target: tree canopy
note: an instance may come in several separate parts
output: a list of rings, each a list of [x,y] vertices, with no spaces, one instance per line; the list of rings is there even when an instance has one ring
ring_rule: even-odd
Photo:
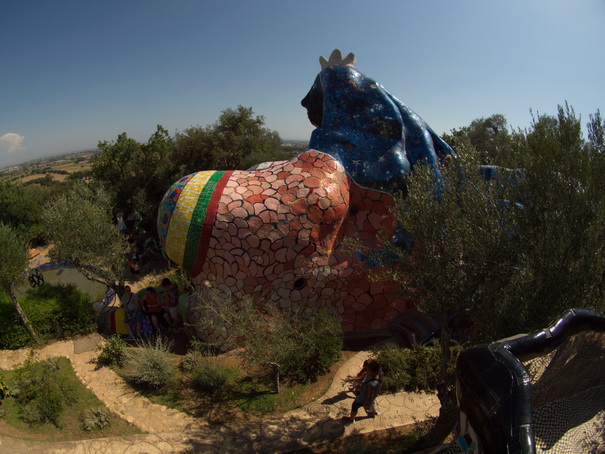
[[[471,146],[477,155],[480,164],[491,164],[508,165],[508,161],[514,145],[514,134],[509,131],[508,123],[504,115],[500,114],[495,114],[485,118],[475,119],[467,126],[452,130],[450,134],[444,134],[443,138],[455,149]]]
[[[172,159],[173,143],[167,130],[158,125],[156,130],[145,144],[128,137],[126,133],[121,133],[115,142],[99,142],[98,146],[101,153],[93,160],[92,171],[94,180],[102,184],[113,197],[113,202],[118,210],[136,209],[144,213],[154,212],[164,192],[172,182],[174,164]]]
[[[453,404],[453,384],[445,381],[452,337],[473,344],[543,328],[566,309],[578,307],[605,312],[605,156],[599,149],[605,126],[598,115],[592,116],[588,143],[583,139],[580,121],[570,106],[559,106],[556,116],[536,115],[529,129],[510,134],[501,128],[507,123],[501,115],[479,120],[453,134],[456,154],[441,167],[441,177],[438,181],[432,168],[418,166],[409,180],[407,196],[397,199],[396,219],[414,242],[410,252],[399,250],[399,267],[389,276],[409,292],[419,308],[440,321],[441,366],[439,396],[444,407]],[[496,175],[487,180],[480,176],[479,165],[487,163],[504,165],[514,163],[515,169],[496,168]]]
[[[175,138],[175,157],[185,175],[194,171],[211,169],[216,170],[242,170],[264,161],[286,159],[287,154],[281,152],[281,139],[277,132],[264,127],[265,118],[261,116],[254,116],[253,110],[240,105],[235,109],[227,109],[222,112],[217,122],[207,127],[191,127],[181,132],[177,132]]]
[[[287,159],[292,156],[281,151],[281,140],[278,133],[269,129],[264,126],[264,117],[254,115],[253,110],[239,105],[236,109],[227,109],[222,112],[217,122],[206,127],[194,126],[176,132],[173,139],[160,124],[146,143],[141,143],[129,137],[124,133],[119,134],[117,140],[112,142],[104,141],[98,143],[100,154],[94,159],[92,169],[94,180],[102,183],[105,188],[112,196],[117,209],[126,211],[137,210],[142,213],[147,222],[147,227],[151,228],[151,219],[155,217],[157,206],[163,195],[173,182],[188,174],[204,170],[220,170],[245,169],[260,162]]]
[[[42,210],[42,204],[32,196],[32,186],[25,186],[21,184],[0,183],[0,222],[10,225],[21,234],[20,235],[29,240],[39,239],[41,232],[40,218]]]
[[[598,116],[592,117],[589,141],[583,138],[580,121],[570,106],[558,106],[557,116],[537,115],[527,130],[509,136],[505,161],[517,163],[516,169],[498,168],[496,177],[486,181],[476,171],[486,155],[473,144],[486,142],[463,139],[455,150],[457,156],[441,169],[442,179],[438,186],[430,169],[417,169],[410,179],[407,198],[398,200],[397,219],[415,241],[414,253],[402,257],[401,284],[415,291],[420,307],[435,315],[449,315],[469,305],[469,317],[477,321],[473,334],[475,340],[488,340],[540,328],[565,309],[576,306],[604,311],[605,258],[605,155],[597,151],[605,126]],[[472,122],[475,129],[492,130],[492,124],[483,120]],[[499,116],[498,125],[507,123]]]
[[[112,205],[110,195],[99,186],[78,182],[73,187],[71,191],[52,200],[44,207],[43,219],[46,233],[52,245],[49,254],[52,259],[60,261],[65,260],[72,262],[87,278],[112,286],[123,281],[123,273],[126,266],[126,259],[129,247],[125,236],[119,232],[112,218]],[[105,272],[102,276],[90,271],[89,265]]]

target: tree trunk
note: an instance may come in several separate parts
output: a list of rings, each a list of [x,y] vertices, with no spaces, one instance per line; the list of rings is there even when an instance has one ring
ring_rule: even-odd
[[[13,289],[9,289],[9,295],[19,316],[31,337],[34,343],[38,343],[39,339],[35,331],[31,325],[14,294],[12,290]]]
[[[450,315],[448,310],[441,313],[440,320],[441,328],[440,339],[441,358],[439,376],[439,382],[437,386],[438,395],[442,408],[444,407],[451,406],[452,392],[447,381],[447,372],[451,358],[451,354],[450,350],[451,346],[451,342]]]
[[[455,399],[455,389],[452,384],[447,382],[447,372],[451,357],[450,346],[451,348],[451,330],[449,320],[451,315],[446,311],[440,315],[441,328],[440,341],[441,356],[439,376],[439,381],[437,387],[437,395],[441,405],[439,415],[434,424],[427,433],[420,437],[414,448],[416,450],[426,449],[441,444],[455,428],[458,414]]]
[[[90,272],[82,266],[76,265],[76,267],[85,278],[91,281],[97,282],[101,284],[105,285],[109,288],[113,287],[115,285],[115,281],[110,279],[111,278],[105,278],[98,277],[93,273]]]

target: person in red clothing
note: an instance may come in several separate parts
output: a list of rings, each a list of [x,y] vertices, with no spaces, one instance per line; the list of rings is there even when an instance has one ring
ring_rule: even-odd
[[[164,309],[161,304],[159,296],[156,290],[152,287],[147,287],[144,300],[147,312],[149,316],[156,331],[161,331],[160,320],[160,316],[163,316],[167,319],[168,314],[164,312]]]

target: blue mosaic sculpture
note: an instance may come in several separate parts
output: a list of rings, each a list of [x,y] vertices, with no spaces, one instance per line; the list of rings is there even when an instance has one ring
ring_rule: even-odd
[[[322,69],[309,92],[301,103],[308,111],[310,121],[316,127],[311,136],[309,147],[330,155],[342,163],[350,177],[360,186],[391,194],[404,189],[406,177],[418,163],[431,165],[439,177],[438,162],[453,152],[451,148],[414,112],[374,80],[354,69],[355,59],[351,52],[343,59],[339,50],[334,50],[329,60],[319,58]]]

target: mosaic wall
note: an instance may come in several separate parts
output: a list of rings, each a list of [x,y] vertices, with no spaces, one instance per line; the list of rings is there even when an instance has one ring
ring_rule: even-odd
[[[302,104],[307,109],[310,121],[318,127],[313,133],[309,149],[288,161],[269,163],[252,170],[223,172],[203,171],[184,177],[167,191],[158,213],[158,230],[167,255],[191,275],[197,288],[213,287],[240,298],[249,297],[260,303],[271,300],[285,310],[304,307],[331,308],[341,315],[344,331],[351,332],[385,329],[391,319],[411,306],[410,302],[397,296],[393,282],[370,282],[357,256],[344,253],[341,244],[344,238],[358,237],[366,247],[381,249],[377,233],[382,230],[387,241],[399,241],[396,222],[390,213],[396,191],[405,188],[405,177],[417,163],[432,165],[438,176],[438,162],[451,150],[419,117],[375,82],[355,70],[351,54],[344,59],[334,53],[329,61],[322,61],[322,71]]]

